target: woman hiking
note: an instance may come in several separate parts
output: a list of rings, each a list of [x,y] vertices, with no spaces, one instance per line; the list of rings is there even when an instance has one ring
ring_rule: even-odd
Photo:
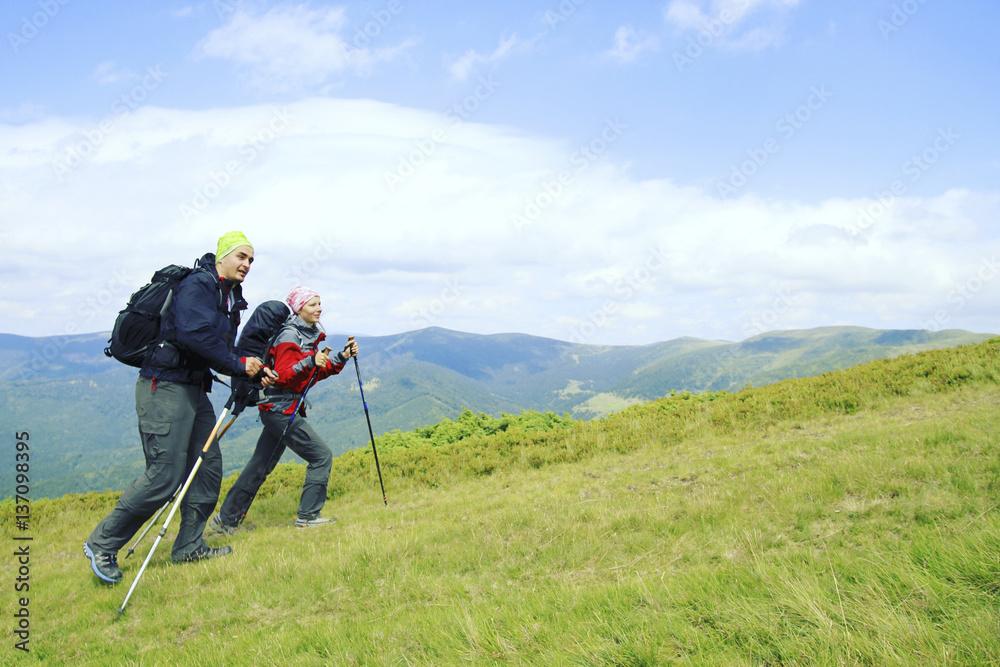
[[[306,420],[305,406],[297,399],[314,383],[341,372],[348,359],[358,354],[358,344],[352,340],[332,359],[321,347],[327,335],[319,321],[322,313],[321,300],[318,293],[306,287],[296,286],[285,299],[292,312],[277,335],[268,356],[273,358],[273,368],[279,377],[276,383],[265,390],[259,408],[263,428],[252,457],[228,493],[219,512],[210,520],[209,527],[219,533],[234,534],[247,513],[259,488],[276,465],[287,447],[307,462],[307,469],[295,523],[296,527],[307,528],[329,523],[336,520],[319,516],[326,501],[327,486],[332,465],[332,451]]]

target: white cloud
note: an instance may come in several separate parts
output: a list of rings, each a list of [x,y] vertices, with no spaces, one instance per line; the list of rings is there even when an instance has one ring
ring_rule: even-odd
[[[112,84],[134,75],[123,73],[114,61],[106,61],[99,64],[94,73],[95,79],[102,84]]]
[[[257,259],[245,289],[252,304],[284,296],[293,284],[308,284],[325,296],[327,329],[385,335],[432,325],[480,333],[514,331],[591,343],[647,343],[684,336],[737,340],[753,334],[758,321],[776,329],[846,324],[892,328],[957,327],[988,332],[1000,300],[1000,278],[992,272],[999,246],[982,231],[1000,212],[1000,198],[957,189],[931,199],[901,198],[859,226],[860,214],[875,209],[869,200],[829,200],[814,206],[744,197],[719,200],[706,191],[678,187],[668,180],[637,181],[613,161],[614,145],[605,156],[582,161],[575,146],[483,124],[451,122],[441,115],[365,100],[308,99],[293,104],[193,111],[144,107],[124,118],[60,181],[52,167],[94,124],[59,118],[0,128],[0,198],[5,227],[1,319],[9,332],[35,336],[107,330],[130,293],[165,263],[189,263],[230,229],[242,229],[255,245]],[[386,178],[408,160],[413,170],[393,189]],[[34,294],[47,295],[41,308]]]
[[[474,50],[469,50],[461,56],[455,59],[449,66],[449,70],[453,79],[466,80],[479,65],[486,64],[493,64],[503,60],[509,56],[516,47],[525,45],[515,35],[505,38],[501,38],[497,47],[492,53],[485,55],[481,54]]]
[[[707,18],[702,10],[701,4],[695,0],[672,0],[665,9],[664,13],[664,17],[667,22],[682,30],[699,30],[703,28]]]
[[[377,63],[395,59],[412,45],[411,41],[375,48],[372,44],[373,38],[359,28],[351,36],[344,8],[310,9],[304,5],[276,7],[262,15],[240,8],[233,13],[226,25],[213,31],[197,48],[197,55],[232,60],[240,66],[251,84],[264,90],[280,92],[304,88],[311,89],[326,82],[331,76],[347,71],[365,74]]]
[[[787,12],[799,4],[800,0],[671,0],[664,10],[664,18],[666,23],[682,33],[705,33],[717,47],[738,51],[760,50],[779,44],[784,36],[783,21]]]
[[[616,30],[614,37],[614,47],[604,52],[604,56],[620,63],[628,63],[633,62],[644,52],[659,49],[659,40],[655,36],[641,37],[632,27],[622,26]]]

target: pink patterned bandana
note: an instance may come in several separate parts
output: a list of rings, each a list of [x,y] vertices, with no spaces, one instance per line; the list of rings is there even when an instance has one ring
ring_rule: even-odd
[[[291,308],[293,312],[297,314],[302,307],[311,299],[320,295],[316,292],[306,287],[300,286],[296,286],[291,291],[285,300]]]

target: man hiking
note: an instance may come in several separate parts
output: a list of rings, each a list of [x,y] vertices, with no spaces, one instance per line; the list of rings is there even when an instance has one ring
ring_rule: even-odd
[[[115,584],[123,578],[117,562],[117,552],[171,496],[194,465],[212,431],[217,418],[207,394],[211,389],[213,370],[223,375],[256,377],[261,372],[263,386],[269,386],[277,377],[256,358],[239,358],[232,352],[242,311],[248,307],[240,289],[253,261],[254,249],[242,232],[232,231],[220,237],[215,254],[206,252],[189,275],[181,281],[161,325],[161,341],[147,354],[140,369],[135,391],[135,407],[147,469],[124,491],[115,508],[96,526],[84,544],[84,552],[99,580]],[[223,469],[220,449],[216,441],[209,449],[180,506],[181,522],[172,550],[172,561],[185,562],[227,555],[233,550],[228,546],[209,548],[201,535],[219,497]]]

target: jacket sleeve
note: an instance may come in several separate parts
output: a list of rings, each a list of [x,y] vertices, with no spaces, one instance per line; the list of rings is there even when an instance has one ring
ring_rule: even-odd
[[[328,360],[326,366],[320,369],[317,373],[317,382],[321,380],[340,373],[346,363],[346,359],[341,361],[340,352],[332,352],[328,356]],[[329,341],[325,338],[325,334],[321,334],[320,338],[317,342],[316,349],[320,349],[322,347],[326,347]]]
[[[288,341],[279,341],[274,348],[274,370],[279,376],[278,385],[283,388],[301,391],[311,374],[314,367],[312,354],[306,354],[296,343]]]
[[[174,307],[177,341],[187,350],[205,359],[213,370],[231,376],[245,373],[245,366],[231,350],[232,333],[220,331],[220,318],[227,318],[226,329],[228,329],[228,318],[218,307],[217,287],[207,280],[201,279],[185,279],[179,286]]]
[[[313,352],[305,352],[294,342],[283,341],[276,344],[274,348],[275,370],[279,377],[278,385],[284,388],[299,391],[303,390],[310,378],[315,367],[314,356]],[[339,357],[331,355],[325,367],[319,369],[316,374],[316,382],[338,373],[344,368],[344,362],[335,362]]]
[[[337,353],[331,353],[327,362],[327,365],[317,373],[317,381],[339,374],[344,368],[346,361],[340,361],[340,358]]]

